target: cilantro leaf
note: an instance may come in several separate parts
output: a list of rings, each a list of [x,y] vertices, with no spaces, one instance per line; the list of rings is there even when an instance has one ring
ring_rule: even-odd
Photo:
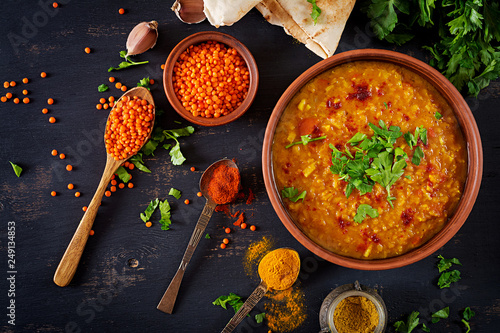
[[[127,51],[120,51],[120,57],[125,58],[126,61],[120,63],[117,68],[113,67],[108,68],[108,72],[114,71],[115,70],[119,70],[127,68],[131,66],[139,65],[149,63],[149,61],[137,62],[135,62],[126,57]]]
[[[211,237],[208,233],[205,235],[205,239],[211,239]]]
[[[127,183],[131,178],[131,176],[126,170],[123,166],[120,166],[115,173],[119,178],[122,182]]]
[[[14,162],[9,161],[9,162],[11,165],[17,177],[20,177],[21,173],[23,169],[19,166],[18,165],[13,163]]]
[[[399,321],[394,324],[394,325],[396,332],[406,333],[410,333],[411,332],[418,326],[419,322],[419,312],[415,311],[413,311],[408,317],[406,323],[403,321]]]
[[[464,319],[468,321],[473,317],[475,316],[475,312],[469,307],[466,307],[463,313],[463,315]]]
[[[171,161],[173,165],[181,165],[186,159],[182,153],[180,149],[180,144],[177,138],[183,136],[189,136],[194,132],[194,128],[192,126],[188,126],[183,128],[168,130],[163,130],[163,135],[168,139],[172,139],[176,142],[174,146],[170,149],[169,155],[171,156]],[[163,148],[168,149],[164,145]]]
[[[144,155],[148,156],[150,155],[154,156],[154,152],[156,149],[158,145],[158,142],[150,139],[143,147],[141,150],[144,154]]]
[[[422,323],[422,330],[425,332],[430,332],[430,329],[424,324],[426,323]]]
[[[420,165],[421,160],[424,156],[424,154],[420,146],[417,146],[415,149],[412,159],[412,163],[418,166],[419,165]]]
[[[398,9],[402,12],[408,13],[409,9],[408,5],[405,0],[372,0],[370,4],[367,7],[363,8],[370,20],[370,25],[377,38],[382,39],[391,33],[398,22],[398,16],[395,10]]]
[[[175,197],[176,199],[180,199],[181,195],[181,191],[178,190],[174,188],[171,188],[169,192],[169,195],[171,195]]]
[[[241,298],[241,297],[233,293],[228,294],[230,295],[223,295],[219,297],[214,301],[211,303],[214,305],[219,305],[225,309],[227,309],[227,305],[229,305],[233,307],[235,314],[244,303]]]
[[[290,200],[294,202],[296,202],[302,199],[303,201],[305,197],[307,192],[305,191],[299,194],[299,191],[293,187],[285,187],[282,191],[282,195],[284,198],[288,198]]]
[[[431,315],[432,320],[431,318],[432,323],[436,323],[440,321],[440,319],[444,319],[448,318],[449,314],[449,307],[446,307],[436,312]]]
[[[312,4],[312,8],[311,17],[313,19],[314,23],[314,25],[316,25],[319,17],[322,11],[321,10],[317,5],[316,2],[316,0],[308,0],[306,1]]]
[[[437,111],[436,111],[434,115],[435,119],[440,120],[442,118],[442,114]]]
[[[360,142],[366,139],[366,134],[360,133],[358,132],[349,140],[346,142],[352,145],[356,145]]]
[[[261,323],[264,321],[266,314],[264,313],[259,313],[261,314],[256,314],[255,317],[256,323],[260,324]]]
[[[357,223],[362,223],[363,221],[366,217],[368,215],[373,218],[378,217],[379,215],[378,210],[371,207],[373,206],[366,204],[362,204],[358,206],[356,215],[354,217],[354,221]]]
[[[315,138],[311,138],[311,135],[303,135],[305,136],[301,136],[301,141],[294,142],[289,144],[285,147],[287,149],[295,145],[301,144],[306,145],[310,142],[321,140],[325,139],[326,137],[327,136],[323,136]]]
[[[159,200],[157,197],[155,200],[151,201],[147,208],[146,208],[145,212],[140,214],[140,217],[145,223],[149,221],[150,219],[150,218],[158,206],[159,204]]]
[[[144,164],[143,159],[143,154],[142,152],[138,152],[136,155],[132,156],[129,160],[129,162],[133,163],[137,169],[138,168],[141,171],[148,173],[152,173],[151,172]]]
[[[194,133],[194,127],[190,126],[187,126],[187,127],[175,129],[168,130],[164,130],[163,132],[166,136],[167,133],[176,138],[183,136],[188,136]]]
[[[165,200],[162,202],[160,201],[158,206],[161,214],[161,218],[159,222],[160,223],[162,224],[161,230],[168,230],[170,229],[171,221],[171,214],[170,210],[171,208],[167,200]]]
[[[109,88],[106,84],[102,84],[98,86],[98,92],[104,92],[108,90]]]
[[[150,81],[149,77],[141,79],[137,84],[137,87],[143,87],[148,89],[149,90],[150,90],[149,85],[150,87]]]
[[[441,260],[437,263],[437,267],[440,273],[449,269],[449,268],[453,265],[451,264],[462,265],[458,259],[456,258],[449,259],[445,259],[442,255],[439,255],[437,258]]]
[[[461,279],[460,275],[460,271],[456,270],[451,270],[453,271],[445,272],[441,273],[441,274],[438,280],[438,285],[440,289],[450,287],[451,283],[459,281]]]

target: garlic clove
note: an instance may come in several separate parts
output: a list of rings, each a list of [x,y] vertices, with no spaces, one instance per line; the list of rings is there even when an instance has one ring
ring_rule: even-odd
[[[199,23],[203,21],[206,17],[203,11],[204,7],[204,3],[203,0],[176,0],[171,9],[175,12],[177,16],[182,22],[190,24]]]
[[[143,53],[148,50],[152,48],[156,43],[158,36],[158,30],[157,32],[158,22],[156,21],[152,21],[150,22],[142,22],[135,26],[130,33],[127,39],[126,45],[127,51],[126,57],[130,55],[135,55]]]

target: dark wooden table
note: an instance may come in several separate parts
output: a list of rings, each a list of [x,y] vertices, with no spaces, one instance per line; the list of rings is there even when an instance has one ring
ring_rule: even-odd
[[[497,284],[500,273],[500,227],[499,128],[500,82],[494,82],[476,98],[467,98],[481,132],[484,152],[484,173],[480,194],[466,223],[451,241],[434,255],[407,267],[386,271],[363,271],[348,269],[317,259],[290,235],[277,217],[268,199],[262,179],[261,156],[263,133],[273,107],[288,85],[306,69],[321,60],[278,27],[269,25],[255,9],[233,26],[217,29],[241,40],[255,56],[260,72],[260,86],[255,102],[245,115],[231,124],[215,128],[196,127],[195,134],[182,140],[182,149],[188,160],[181,166],[172,166],[166,150],[144,160],[153,173],[132,172],[135,188],[119,191],[104,199],[75,277],[69,287],[61,288],[52,283],[54,271],[98,183],[105,161],[101,126],[109,112],[94,108],[99,98],[110,93],[98,94],[97,85],[108,82],[107,68],[121,62],[117,52],[124,49],[127,34],[137,22],[155,20],[160,23],[158,45],[136,59],[149,60],[151,64],[112,73],[130,88],[147,75],[161,83],[161,67],[173,47],[183,38],[195,32],[216,29],[206,22],[193,26],[181,23],[170,9],[171,1],[65,1],[56,12],[50,5],[45,9],[35,1],[10,1],[1,3],[0,52],[0,82],[14,80],[19,84],[12,90],[19,97],[24,86],[20,82],[23,77],[29,78],[30,104],[0,103],[1,124],[0,137],[0,183],[1,331],[12,332],[219,332],[233,314],[211,304],[218,296],[232,292],[248,297],[259,281],[246,277],[242,263],[247,245],[266,236],[274,239],[276,247],[289,246],[298,250],[304,263],[301,285],[306,299],[308,319],[296,332],[315,332],[319,331],[318,314],[323,298],[335,287],[358,280],[362,284],[378,289],[388,307],[390,324],[417,309],[427,323],[431,312],[449,305],[451,318],[431,327],[433,332],[465,332],[459,318],[464,308],[470,305],[478,315],[471,320],[473,332],[500,332],[500,292]],[[242,173],[243,185],[255,191],[256,199],[251,205],[238,207],[246,211],[249,223],[259,226],[257,232],[238,230],[230,235],[232,242],[225,251],[217,248],[224,235],[223,228],[234,221],[220,213],[214,215],[207,229],[212,239],[202,239],[185,276],[173,314],[167,315],[155,309],[177,268],[204,201],[195,195],[202,170],[214,161],[224,157],[237,158]],[[428,56],[419,46],[426,42],[426,35],[403,47],[393,47],[371,37],[366,19],[356,7],[348,23],[337,52],[361,48],[389,48],[428,61]],[[189,206],[168,196],[172,206],[172,230],[162,232],[158,223],[147,229],[138,216],[155,197],[165,199],[171,186],[180,189],[192,202]],[[461,259],[462,280],[452,288],[441,290],[436,286],[438,274],[435,264],[437,254]],[[164,128],[177,128],[176,120],[186,124],[169,105],[159,83],[152,90],[158,108],[166,110],[160,125]],[[15,222],[15,295],[8,296],[8,227],[9,220]],[[268,332],[265,325],[253,325],[250,317],[240,332]],[[15,298],[15,326],[8,325],[9,302]],[[20,179],[15,176],[8,161],[18,163],[24,170]],[[45,116],[41,111],[50,96],[57,101]],[[49,153],[54,149],[66,153],[67,159],[63,162]],[[78,199],[65,187],[72,182],[82,194]],[[67,162],[74,166],[72,173],[61,169]],[[124,16],[117,13],[120,6],[128,10]],[[48,116],[57,117],[57,123],[49,124]],[[86,46],[92,48],[92,54],[83,53]],[[120,95],[113,86],[110,91],[115,97]],[[42,71],[49,73],[46,79],[39,78]],[[50,197],[52,189],[60,194]]]

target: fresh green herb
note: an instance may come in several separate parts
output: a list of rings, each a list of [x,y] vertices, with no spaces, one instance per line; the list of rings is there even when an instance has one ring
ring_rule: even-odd
[[[388,109],[388,104],[385,102],[384,101],[385,109]]]
[[[141,149],[144,154],[144,155],[148,156],[150,155],[154,156],[154,152],[156,149],[158,145],[158,142],[150,139],[143,147],[142,149]]]
[[[405,43],[414,37],[413,32],[425,28],[425,32],[435,34],[439,38],[432,41],[432,46],[424,46],[430,53],[432,58],[430,64],[442,72],[457,88],[465,93],[475,96],[493,80],[497,79],[500,75],[500,28],[498,24],[500,17],[499,3],[495,1],[477,0],[440,0],[415,0],[411,1],[397,0],[365,0],[362,6],[369,19],[372,30],[379,39],[400,45]]]
[[[434,117],[438,120],[440,120],[442,117],[441,112],[440,114],[437,110],[434,115]]]
[[[167,150],[169,150],[172,146],[172,144],[164,144],[162,147]]]
[[[132,156],[129,160],[129,162],[133,163],[137,169],[138,168],[141,171],[148,173],[152,173],[151,172],[144,164],[143,159],[143,154],[142,152],[138,152],[136,155]]]
[[[255,317],[256,322],[259,324],[263,322],[265,318],[265,315],[267,314],[263,313],[259,313],[261,314],[256,314]]]
[[[229,305],[233,307],[235,314],[244,303],[240,296],[237,295],[231,292],[228,296],[224,295],[217,298],[212,304],[215,305],[219,305],[225,309],[227,309],[227,305]]]
[[[452,265],[453,264],[458,265],[462,265],[458,259],[456,258],[449,259],[445,259],[442,255],[439,255],[437,258],[441,260],[437,263],[437,267],[440,273],[449,269]]]
[[[310,142],[321,140],[325,139],[326,137],[327,136],[323,136],[315,138],[311,138],[311,135],[303,135],[305,136],[301,136],[301,141],[299,141],[291,143],[285,147],[287,149],[295,145],[301,144],[306,145]]]
[[[419,138],[425,146],[428,142],[427,137],[427,130],[422,126],[418,126],[415,130],[414,134],[413,134],[409,132],[403,135],[406,141],[410,148],[410,149],[414,149],[412,148],[417,145],[418,141]]]
[[[148,62],[150,61],[136,62],[135,62],[126,57],[127,51],[120,51],[120,57],[124,58],[126,60],[118,65],[118,67],[110,67],[108,70],[108,72],[110,72],[114,70],[119,70],[127,68],[131,66],[132,66],[150,63]]]
[[[22,168],[16,164],[12,163],[14,162],[9,161],[9,162],[11,165],[17,177],[20,177],[22,170]]]
[[[181,195],[181,191],[178,190],[174,188],[171,188],[169,192],[169,195],[171,195],[175,197],[176,199],[180,199]]]
[[[181,165],[187,159],[183,155],[180,149],[180,144],[177,138],[183,136],[188,136],[194,132],[194,128],[191,126],[186,126],[188,127],[178,129],[168,130],[164,130],[163,133],[167,139],[171,139],[175,140],[176,144],[170,149],[169,155],[171,156],[171,160],[173,165]]]
[[[445,272],[441,273],[441,274],[438,280],[438,285],[441,289],[445,288],[450,287],[451,283],[459,281],[461,279],[460,275],[460,271],[456,270],[451,270],[453,271]]]
[[[469,307],[466,307],[463,313],[463,319],[461,320],[464,325],[465,325],[467,329],[466,333],[469,333],[471,329],[469,322],[471,318],[475,316],[475,312]]]
[[[362,141],[366,139],[366,134],[360,133],[359,132],[355,134],[351,139],[346,142],[354,146],[358,144]]]
[[[137,87],[143,87],[148,89],[149,90],[150,90],[149,85],[150,87],[150,81],[149,77],[145,78],[144,78],[139,81],[139,83],[137,83]]]
[[[411,332],[418,326],[419,322],[419,312],[415,311],[413,311],[408,317],[407,322],[401,321],[396,322],[394,325],[396,332],[406,333],[410,333]]]
[[[430,332],[430,329],[424,324],[426,323],[422,323],[422,330],[425,332]]]
[[[155,200],[151,201],[147,208],[146,208],[145,212],[140,214],[140,217],[145,223],[149,221],[150,219],[150,218],[158,206],[159,204],[159,200],[157,197]]]
[[[131,176],[126,170],[123,166],[120,166],[115,173],[119,178],[122,182],[127,183],[131,178]]]
[[[285,187],[282,191],[282,195],[284,198],[288,198],[290,200],[294,202],[296,202],[302,199],[303,201],[305,197],[307,192],[305,191],[299,194],[299,191],[293,187]]]
[[[408,175],[404,177],[410,180],[412,179],[411,176]]]
[[[420,146],[417,146],[415,149],[412,159],[412,163],[415,165],[419,166],[422,158],[424,157],[424,154]]]
[[[449,314],[449,307],[446,307],[436,312],[431,315],[431,319],[432,323],[436,323],[440,321],[440,319],[444,319],[448,318]]]
[[[371,208],[373,207],[367,204],[362,204],[358,206],[356,215],[354,217],[354,221],[357,223],[362,223],[363,221],[366,217],[368,215],[373,218],[378,217],[379,215],[377,209]]]
[[[174,123],[178,124],[182,124],[182,122],[178,121],[174,121]]]
[[[211,239],[210,235],[208,233],[205,235],[205,239]]]
[[[162,224],[161,230],[168,230],[170,229],[171,221],[171,211],[170,213],[171,208],[167,200],[162,201],[164,202],[159,201],[159,209],[161,214],[161,218],[159,222],[160,223]]]
[[[312,8],[311,17],[313,19],[314,23],[314,25],[316,25],[319,17],[322,11],[321,10],[317,5],[316,2],[316,0],[308,0],[306,1],[312,4]]]
[[[98,86],[98,92],[104,92],[108,90],[109,88],[106,84],[102,84]]]

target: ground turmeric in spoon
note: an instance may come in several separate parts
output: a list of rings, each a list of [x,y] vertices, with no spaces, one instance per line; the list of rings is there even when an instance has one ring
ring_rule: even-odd
[[[259,264],[258,269],[259,276],[266,284],[269,289],[278,290],[285,290],[292,286],[298,275],[300,268],[300,260],[297,252],[287,248],[281,248],[270,252],[263,258]]]

